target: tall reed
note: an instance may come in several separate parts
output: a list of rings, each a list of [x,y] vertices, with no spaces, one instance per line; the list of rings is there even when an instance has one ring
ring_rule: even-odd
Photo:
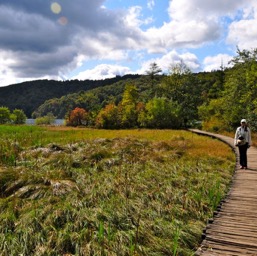
[[[9,144],[18,143],[19,149],[15,156],[15,162],[4,162],[1,157],[0,186],[0,217],[3,221],[0,225],[0,247],[2,255],[94,255],[147,255],[151,256],[162,255],[192,255],[200,241],[202,229],[220,199],[225,196],[233,173],[235,158],[230,148],[218,141],[198,136],[185,131],[153,130],[106,131],[87,129],[76,129],[68,130],[61,128],[58,134],[57,128],[27,128],[10,127],[3,132],[3,137],[12,134]]]

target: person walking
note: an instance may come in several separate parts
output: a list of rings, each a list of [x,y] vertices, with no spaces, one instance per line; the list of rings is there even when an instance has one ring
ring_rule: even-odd
[[[248,127],[246,119],[242,119],[241,122],[241,126],[236,129],[234,140],[234,144],[236,147],[237,145],[239,149],[240,165],[240,169],[247,169],[247,150],[251,145],[251,132],[249,127]]]

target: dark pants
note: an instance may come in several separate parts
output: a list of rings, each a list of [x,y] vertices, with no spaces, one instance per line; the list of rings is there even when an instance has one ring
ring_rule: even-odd
[[[248,143],[244,144],[246,145],[239,146],[240,161],[240,165],[244,167],[247,167],[247,155]]]

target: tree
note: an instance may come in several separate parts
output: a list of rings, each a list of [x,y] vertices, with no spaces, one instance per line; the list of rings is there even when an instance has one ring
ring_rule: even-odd
[[[77,107],[75,109],[70,112],[66,121],[67,125],[73,126],[77,126],[86,124],[87,120],[89,116],[88,112],[85,109]]]
[[[149,79],[150,79],[151,91],[154,96],[155,93],[156,88],[154,88],[154,86],[155,82],[156,84],[156,76],[163,71],[162,70],[155,62],[154,62],[150,64],[149,70],[146,71],[146,73]]]
[[[104,109],[100,110],[96,118],[95,124],[97,128],[111,129],[120,128],[120,123],[119,119],[118,108],[114,103],[109,103],[111,104],[106,105]]]
[[[230,69],[225,72],[225,76],[224,91],[222,96],[223,108],[223,116],[224,122],[222,125],[235,128],[238,124],[239,120],[243,118],[248,119],[251,123],[252,130],[257,129],[256,119],[257,115],[257,103],[256,99],[257,91],[257,50],[253,49],[252,51],[246,50],[240,51],[238,48],[237,54],[231,62],[235,65]]]
[[[257,130],[257,102],[256,98],[257,92],[257,50],[253,49],[252,51],[246,50],[240,51],[238,48],[237,55],[232,60],[233,67],[224,71],[225,76],[224,83],[222,87],[222,92],[217,94],[219,97],[210,100],[199,108],[199,114],[202,118],[204,128],[210,130],[229,130],[234,129],[242,118],[246,118],[250,122],[252,130]]]
[[[169,75],[163,79],[161,86],[162,88],[163,96],[167,97],[173,102],[180,106],[180,116],[183,121],[183,126],[187,127],[191,121],[198,119],[198,106],[202,105],[201,93],[201,89],[196,78],[192,73],[188,67],[181,61],[180,63],[171,66]]]
[[[23,110],[17,109],[15,109],[12,114],[12,119],[14,124],[25,124],[27,118]]]
[[[153,98],[153,99],[146,103],[145,110],[145,112],[141,112],[139,116],[139,120],[140,124],[143,127],[156,128],[180,128],[181,126],[181,121],[178,115],[180,110],[178,106],[176,104],[165,98]]]
[[[0,107],[0,124],[5,124],[11,122],[11,113],[9,109],[10,108],[4,107]]]
[[[257,61],[257,48],[251,49],[253,50],[249,50],[243,49],[245,50],[239,50],[241,49],[237,48],[237,55],[228,63],[233,64],[234,67],[243,64],[248,64]]]
[[[119,105],[119,109],[121,117],[121,120],[122,126],[127,127],[135,127],[137,124],[137,113],[136,109],[138,98],[138,92],[137,87],[131,84],[127,84],[125,87],[124,94],[123,92],[123,97],[120,104]]]
[[[214,132],[218,132],[222,128],[220,127],[224,127],[225,120],[224,119],[224,112],[223,107],[224,103],[222,98],[217,98],[219,99],[213,99],[208,103],[210,104],[204,104],[202,105],[198,108],[199,112],[199,117],[201,118],[202,122],[202,129]]]
[[[49,112],[47,115],[40,117],[36,118],[35,122],[37,126],[38,125],[49,125],[53,124],[55,120],[55,115],[54,117],[53,113]]]
[[[162,69],[154,62],[150,64],[149,70],[146,71],[146,74],[152,79],[150,80],[154,80],[155,76],[162,72]]]

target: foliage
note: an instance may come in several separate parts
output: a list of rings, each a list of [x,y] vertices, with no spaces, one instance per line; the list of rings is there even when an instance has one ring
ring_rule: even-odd
[[[86,124],[88,120],[88,113],[85,109],[76,107],[76,108],[69,113],[67,118],[66,123],[69,126],[75,126],[86,125]]]
[[[145,107],[145,111],[142,111],[139,116],[139,122],[142,127],[157,128],[180,128],[182,123],[180,118],[179,115],[179,110],[180,110],[179,106],[170,101],[165,98],[154,98],[148,102],[147,103]]]
[[[137,125],[137,114],[136,107],[138,102],[139,94],[138,96],[138,91],[135,85],[131,84],[127,84],[125,87],[125,88],[122,99],[119,106],[121,119],[121,123],[122,127],[127,128],[136,127]]]
[[[51,99],[46,101],[38,108],[33,112],[33,117],[36,117],[44,115],[49,112],[51,112],[58,118],[64,118],[67,112],[71,111],[76,107],[87,109],[91,114],[92,112],[97,115],[99,111],[107,105],[113,103],[118,104],[122,97],[126,83],[132,80],[135,80],[135,78],[125,79],[125,76],[124,79],[118,82],[108,86],[108,85],[101,87],[93,89],[89,91],[84,90],[77,93],[70,94],[63,96],[60,98]]]
[[[119,118],[119,114],[118,107],[114,104],[108,104],[105,108],[100,111],[96,118],[96,127],[99,128],[109,129],[118,128],[121,126]]]
[[[180,111],[180,107],[166,98],[154,98],[146,103],[138,102],[138,93],[137,89],[134,85],[128,84],[125,88],[122,100],[118,106],[114,104],[110,104],[100,111],[97,117],[95,123],[97,128],[113,129],[126,128],[142,127],[147,128],[181,128],[182,121],[179,115]]]
[[[59,81],[51,80],[41,80],[29,81],[17,84],[15,84],[3,87],[0,86],[0,106],[7,106],[12,112],[15,108],[22,109],[26,115],[26,116],[31,117],[33,112],[35,111],[33,118],[47,115],[47,113],[51,112],[58,118],[64,118],[64,117],[68,110],[70,110],[76,107],[76,105],[69,109],[65,109],[62,116],[59,116],[55,113],[54,108],[48,109],[43,113],[38,113],[37,108],[41,106],[47,100],[55,99],[69,94],[78,93],[81,91],[88,91],[97,88],[104,88],[105,86],[113,84],[119,81],[130,79],[135,79],[141,77],[138,75],[126,75],[122,77],[119,76],[112,78],[101,80],[82,80],[84,81],[74,80]],[[85,109],[89,109],[86,106]]]
[[[225,130],[229,131],[239,125],[241,119],[246,118],[251,125],[252,130],[257,130],[257,125],[256,121],[257,113],[257,103],[256,99],[257,91],[257,52],[256,48],[251,51],[246,50],[240,51],[238,48],[237,56],[230,62],[235,65],[232,68],[225,70],[225,75],[224,88],[219,98],[210,100],[206,107],[208,109],[213,109],[207,115],[207,111],[203,111],[203,105],[200,109],[201,115],[205,124],[215,116],[219,118],[219,124],[216,124],[216,130]]]
[[[38,125],[48,125],[53,124],[55,120],[55,115],[54,117],[53,113],[49,112],[46,116],[36,118],[35,122],[37,126]]]
[[[161,74],[162,70],[157,64],[157,63],[154,62],[150,64],[149,68],[150,69],[146,71],[146,73],[150,80],[151,87],[153,87],[150,89],[153,89],[154,84],[157,82],[156,77],[160,72]]]
[[[0,124],[10,123],[11,119],[11,113],[9,109],[10,108],[4,107],[0,107]]]
[[[147,72],[145,73],[151,77],[152,80],[156,74],[157,75],[162,72],[162,70],[159,66],[158,68],[158,65],[154,62],[150,64],[149,70],[145,71]]]
[[[223,72],[192,74],[183,62],[172,67],[169,75],[165,76],[160,76],[154,73],[154,86],[148,81],[149,75],[140,77],[133,80],[124,80],[111,85],[87,91],[67,95],[60,98],[52,99],[47,101],[34,112],[35,115],[41,115],[48,111],[52,111],[56,117],[61,118],[67,113],[78,107],[89,110],[90,120],[89,125],[92,126],[97,122],[97,127],[106,127],[102,122],[104,118],[99,120],[99,116],[103,115],[105,107],[113,105],[118,106],[118,118],[116,123],[110,126],[113,128],[145,127],[142,121],[139,124],[139,114],[137,111],[138,104],[144,105],[155,97],[162,97],[166,98],[179,107],[180,125],[182,120],[183,126],[188,126],[198,120],[198,106],[209,101],[210,97],[214,97],[219,94],[222,87]],[[130,98],[126,99],[126,94],[130,94],[128,87],[134,88],[134,92],[130,96]],[[146,115],[142,113],[145,109],[141,108],[141,118]],[[158,72],[158,65],[156,70]]]
[[[94,255],[193,255],[201,239],[202,228],[227,191],[234,168],[235,157],[229,147],[219,141],[206,138],[184,131],[168,130],[128,130],[112,131],[56,127],[42,128],[38,127],[13,128],[1,126],[2,142],[17,143],[19,150],[15,152],[16,162],[1,162],[4,167],[0,174],[0,212],[2,221],[0,225],[0,236],[1,254],[7,255]],[[9,152],[4,149],[10,146],[1,142],[1,152]]]
[[[170,75],[164,78],[161,87],[161,91],[163,96],[169,98],[173,102],[180,106],[180,111],[179,115],[182,121],[183,127],[188,127],[191,121],[198,119],[198,111],[197,107],[202,104],[201,93],[201,88],[198,84],[196,77],[192,74],[188,67],[182,62],[181,62],[170,67]]]
[[[10,123],[17,124],[24,124],[26,120],[26,116],[23,111],[23,110],[18,109],[14,109],[12,113],[8,107],[0,107],[0,124],[6,124]]]
[[[220,127],[220,125],[225,123],[224,117],[223,116],[223,112],[222,108],[223,102],[221,98],[217,98],[219,99],[212,99],[208,105],[202,105],[198,108],[199,112],[199,115],[202,121],[203,119],[204,121],[203,125],[202,123],[202,128],[205,130],[211,131],[215,131],[215,132],[219,131]]]
[[[12,113],[12,114],[11,118],[13,123],[16,124],[25,124],[27,118],[23,110],[19,109],[14,109]]]
[[[190,127],[201,124],[204,129],[215,131],[233,131],[243,117],[247,119],[253,131],[257,131],[257,49],[247,50],[238,49],[237,54],[231,61],[232,66],[228,68],[221,67],[221,69],[208,72],[192,73],[188,67],[183,62],[171,64],[169,74],[158,75],[162,71],[156,63],[151,63],[146,75],[129,75],[101,81],[50,81],[46,80],[34,81],[0,88],[0,105],[7,107],[11,111],[16,108],[20,109],[30,116],[33,108],[33,118],[45,117],[51,111],[56,118],[63,118],[77,107],[88,110],[87,126],[102,128],[119,128],[148,127],[155,128],[153,115],[149,113],[154,110],[156,114],[162,112],[162,103],[158,105],[156,99],[166,99],[166,104],[170,104],[179,120],[178,124],[183,127]],[[164,125],[156,121],[156,127],[167,127],[167,121]],[[15,116],[10,112],[10,122],[15,122]],[[160,107],[157,112],[156,106]]]

